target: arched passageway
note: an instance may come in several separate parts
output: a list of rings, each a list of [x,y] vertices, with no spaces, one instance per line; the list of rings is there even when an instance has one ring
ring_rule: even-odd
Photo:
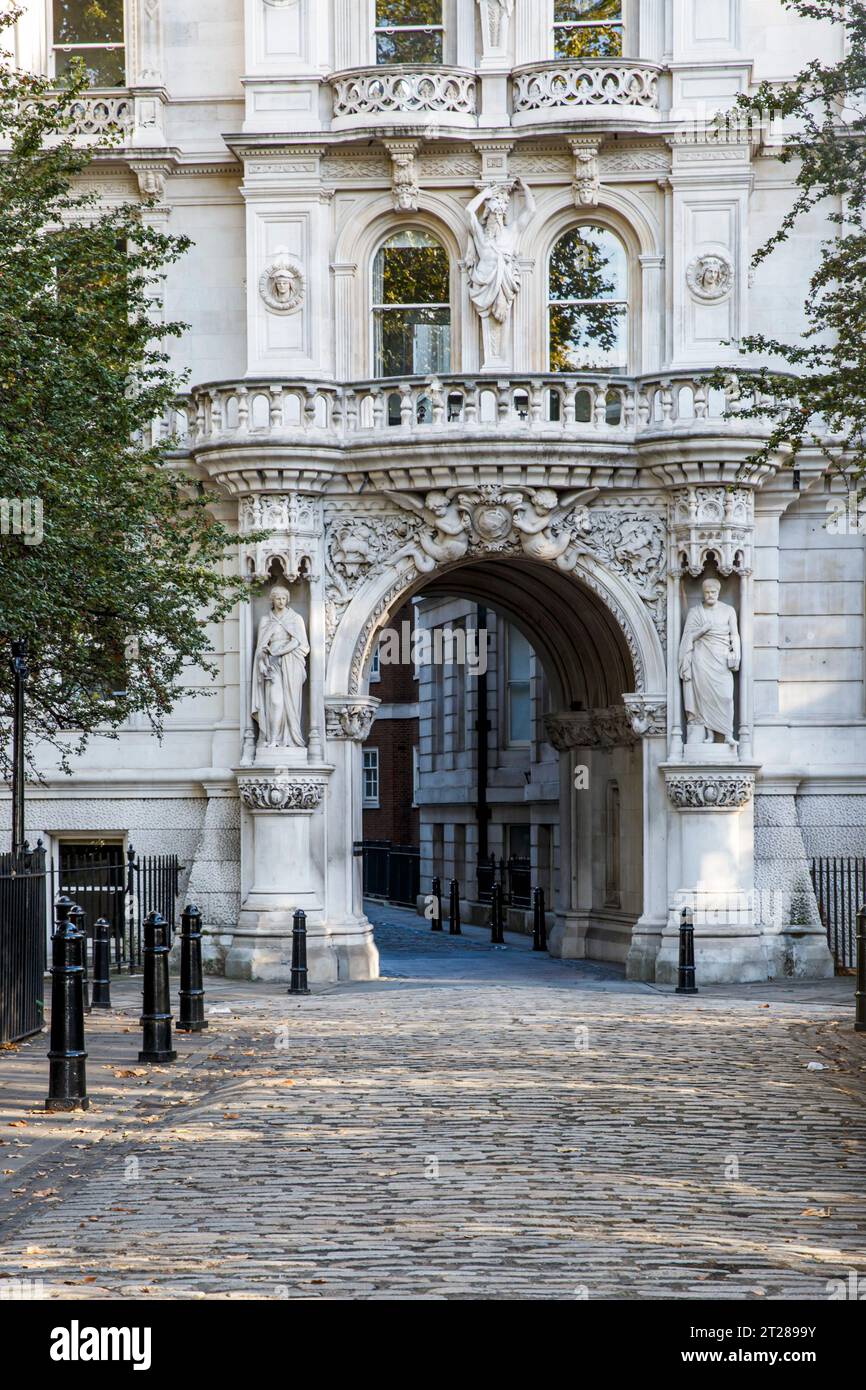
[[[580,958],[625,961],[643,904],[643,749],[627,718],[623,696],[636,690],[636,664],[621,626],[597,591],[555,567],[512,556],[493,555],[422,576],[384,608],[363,676],[363,693],[376,696],[382,688],[382,661],[416,659],[420,720],[417,768],[422,897],[433,875],[459,880],[465,913],[483,914],[489,855],[528,866],[531,880],[545,890],[552,953]],[[527,692],[526,724],[513,739],[508,704],[511,693],[510,633],[517,631],[534,654],[531,711]],[[509,920],[518,927],[528,925],[529,915],[513,902]],[[413,644],[406,644],[406,613],[412,614]],[[366,753],[364,768],[378,766],[378,753]],[[448,635],[469,632],[468,647]]]

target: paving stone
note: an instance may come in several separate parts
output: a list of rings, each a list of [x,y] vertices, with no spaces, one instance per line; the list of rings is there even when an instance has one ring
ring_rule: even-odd
[[[41,1280],[49,1298],[325,1299],[823,1299],[830,1280],[866,1274],[866,1207],[862,1180],[866,1138],[866,1038],[851,1031],[853,982],[719,987],[685,999],[653,986],[627,984],[615,967],[552,961],[515,937],[506,951],[492,951],[479,930],[459,939],[436,935],[409,913],[375,908],[384,980],[291,999],[277,986],[208,980],[208,1002],[233,1006],[197,1038],[178,1037],[179,1063],[141,1076],[116,1076],[136,1069],[138,983],[117,984],[118,1013],[88,1018],[92,1110],[82,1117],[44,1116],[45,1039],[0,1058],[6,1098],[0,1116],[0,1169],[15,1165],[0,1200],[0,1281]]]

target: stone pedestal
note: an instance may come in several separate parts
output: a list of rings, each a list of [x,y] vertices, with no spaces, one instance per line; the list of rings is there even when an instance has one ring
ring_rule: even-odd
[[[702,764],[663,764],[666,790],[673,809],[669,838],[668,877],[670,890],[668,916],[656,961],[656,983],[676,984],[679,954],[679,932],[682,910],[687,907],[693,914],[697,984],[757,981],[767,979],[768,968],[754,886],[754,843],[753,796],[757,764],[721,763],[715,758]]]
[[[225,975],[230,978],[288,981],[290,976],[293,916],[295,911],[302,908],[307,918],[307,950],[309,977],[312,982],[335,982],[338,977],[337,962],[324,922],[323,805],[330,768],[256,767],[255,773],[245,772],[238,776],[240,799],[248,815],[244,836],[247,881],[237,928],[225,958]]]

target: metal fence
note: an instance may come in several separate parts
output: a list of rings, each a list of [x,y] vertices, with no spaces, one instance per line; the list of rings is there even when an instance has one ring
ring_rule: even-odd
[[[14,1042],[40,1031],[43,1026],[46,949],[46,895],[45,850],[40,847],[33,851],[0,854],[0,1043]]]
[[[415,906],[420,890],[420,848],[416,846],[396,846],[387,841],[363,841],[363,891],[366,896],[382,898],[397,904]]]
[[[159,911],[169,924],[168,941],[173,936],[181,866],[176,855],[140,856],[131,848],[124,854],[121,846],[61,846],[60,864],[48,863],[46,850],[41,845],[20,854],[0,854],[0,1043],[18,1040],[42,1029],[47,940],[52,930],[51,911],[57,896],[65,894],[84,909],[88,960],[92,962],[92,945],[96,920],[104,916],[111,924],[114,968],[132,973],[142,968],[142,924],[149,911]]]
[[[491,902],[493,883],[498,881],[502,886],[505,904],[516,908],[530,908],[532,901],[531,860],[513,855],[506,862],[502,857],[497,861],[496,856],[492,853],[488,859],[479,860],[477,866],[477,885],[479,902]]]
[[[866,859],[851,857],[819,857],[811,861],[811,877],[822,922],[827,932],[828,943],[835,960],[837,972],[854,968],[856,963],[856,918],[859,907],[866,904]]]
[[[92,945],[95,922],[102,916],[110,922],[114,967],[134,972],[142,967],[142,928],[144,919],[151,910],[161,913],[168,923],[167,939],[170,945],[176,922],[176,907],[181,866],[176,855],[139,856],[131,846],[125,854],[121,846],[98,846],[60,845],[60,865],[49,865],[51,903],[60,894],[66,894],[82,907],[86,915],[88,945]]]

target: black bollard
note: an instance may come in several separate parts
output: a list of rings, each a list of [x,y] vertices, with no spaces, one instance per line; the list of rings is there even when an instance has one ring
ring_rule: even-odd
[[[859,908],[857,916],[857,989],[855,995],[855,1031],[866,1031],[866,906]]]
[[[449,921],[449,935],[461,935],[459,885],[457,879],[451,879],[450,884]]]
[[[69,911],[69,920],[82,935],[82,962],[83,970],[82,985],[83,1007],[86,1014],[91,1012],[89,985],[88,958],[88,944],[86,920],[86,915],[83,908],[77,904],[73,904]]]
[[[503,920],[502,887],[500,882],[496,881],[492,884],[491,895],[491,945],[504,945]]]
[[[89,1108],[89,1102],[86,1092],[86,1059],[84,1027],[82,937],[75,923],[68,920],[74,903],[66,896],[58,898],[55,908],[55,931],[52,938],[52,990],[49,1062],[49,1093],[44,1104],[47,1111],[69,1111]]]
[[[110,961],[111,943],[110,939],[111,929],[110,923],[104,918],[100,918],[94,925],[94,974],[92,1000],[92,1007],[111,1009],[110,988]]]
[[[442,915],[441,880],[437,875],[432,881],[432,890],[431,894],[433,901],[433,906],[434,914],[432,920],[432,930],[440,932],[443,930]]]
[[[533,952],[547,951],[545,903],[544,890],[540,887],[536,887],[533,892]]]
[[[189,905],[184,909],[181,919],[181,958],[179,998],[180,1010],[177,1026],[178,1031],[194,1033],[206,1029],[208,1024],[204,1017],[204,997],[201,946],[201,925],[202,915],[197,906]]]
[[[695,994],[699,992],[695,982],[694,935],[693,914],[690,909],[684,908],[681,915],[679,957],[678,983],[675,992],[682,994]]]
[[[293,923],[291,978],[288,993],[292,995],[310,995],[307,976],[306,935],[306,913],[302,910],[298,910],[294,914]]]
[[[172,1016],[170,1012],[167,924],[164,917],[156,912],[150,912],[144,920],[143,974],[143,1012],[140,1020],[143,1026],[143,1046],[139,1054],[139,1062],[158,1063],[173,1062],[178,1054],[172,1048]]]

